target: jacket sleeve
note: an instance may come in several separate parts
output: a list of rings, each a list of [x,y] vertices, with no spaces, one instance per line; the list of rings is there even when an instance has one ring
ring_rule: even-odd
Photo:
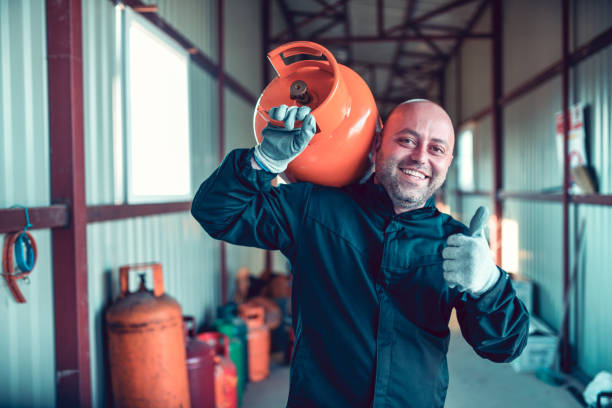
[[[201,185],[192,203],[191,213],[211,237],[235,244],[271,250],[280,249],[289,259],[293,259],[297,238],[312,185],[308,183],[295,183],[274,188],[270,182],[277,175],[260,170],[256,170],[251,167],[252,150],[238,149],[229,153],[219,167]]]
[[[480,356],[496,362],[508,362],[519,356],[526,345],[529,326],[529,315],[523,303],[517,297],[507,273],[500,269],[501,275],[497,283],[477,299],[466,293],[461,295],[456,305],[457,315],[462,334],[466,340]]]

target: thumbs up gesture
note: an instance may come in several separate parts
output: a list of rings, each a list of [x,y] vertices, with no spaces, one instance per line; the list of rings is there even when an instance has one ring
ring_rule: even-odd
[[[500,276],[500,272],[493,261],[489,249],[488,243],[484,235],[484,227],[489,217],[489,213],[486,207],[481,206],[477,210],[470,223],[469,236],[462,234],[455,234],[448,237],[445,248],[442,253],[443,259],[443,275],[450,288],[456,287],[461,291],[466,291],[476,297],[482,294],[495,285]]]

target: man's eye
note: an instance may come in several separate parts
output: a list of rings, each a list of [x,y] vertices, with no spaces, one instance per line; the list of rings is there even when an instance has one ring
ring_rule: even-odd
[[[433,146],[432,145],[431,150],[438,154],[444,154],[445,152],[443,148],[438,146]]]
[[[414,139],[410,138],[403,138],[399,140],[401,141],[400,142],[404,144],[409,144],[416,145],[416,141]]]

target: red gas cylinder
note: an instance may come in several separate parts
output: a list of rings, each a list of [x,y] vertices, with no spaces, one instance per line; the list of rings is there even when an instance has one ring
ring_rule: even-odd
[[[187,368],[189,383],[189,388],[192,408],[214,408],[214,385],[215,349],[208,344],[197,339],[195,331],[195,320],[193,316],[183,316],[185,328],[187,363]]]
[[[248,347],[249,369],[249,380],[255,382],[265,379],[269,374],[270,354],[270,334],[269,330],[265,324],[265,312],[263,307],[254,305],[249,303],[245,303],[238,308],[239,317],[243,319],[246,323],[248,328]]]
[[[214,391],[215,408],[238,408],[237,388],[238,380],[236,367],[229,357],[229,338],[224,334],[217,332],[205,332],[197,335],[197,339],[208,344],[209,346],[213,347],[215,351]]]
[[[269,53],[268,57],[278,75],[264,90],[258,101],[254,119],[254,131],[257,141],[261,142],[261,131],[271,121],[267,112],[273,107],[283,104],[290,106],[310,106],[317,123],[317,132],[303,153],[291,162],[285,172],[285,177],[290,181],[307,181],[319,184],[334,186],[343,186],[357,181],[363,177],[369,166],[368,154],[379,118],[377,107],[370,89],[362,78],[355,72],[349,68],[336,62],[335,58],[325,47],[312,42],[298,41],[282,45]],[[276,125],[283,126],[275,121]]]
[[[106,311],[106,325],[108,336],[108,348],[114,407],[190,407],[189,389],[186,365],[186,354],[181,309],[179,304],[164,292],[162,269],[161,264],[126,265],[120,268],[120,279],[121,291],[120,298]],[[153,291],[148,291],[144,284],[144,275],[141,275],[141,285],[137,292],[129,292],[128,277],[132,270],[152,269],[154,281]]]

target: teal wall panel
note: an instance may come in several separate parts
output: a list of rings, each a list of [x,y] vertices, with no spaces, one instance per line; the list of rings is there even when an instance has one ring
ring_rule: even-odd
[[[523,200],[505,200],[503,218],[518,222],[519,246],[519,273],[528,277],[536,284],[535,314],[541,317],[557,331],[560,327],[563,311],[562,296],[563,285],[562,240],[562,228],[561,215],[562,207],[560,203],[534,202]]]
[[[0,0],[0,209],[17,205],[36,207],[49,205],[49,154],[45,8],[43,1],[25,1]],[[38,246],[38,260],[29,284],[19,280],[19,286],[27,301],[24,305],[16,303],[2,278],[0,282],[0,382],[0,407],[55,407],[55,339],[53,305],[53,288],[50,231],[36,229],[33,234]],[[5,236],[0,234],[0,239],[3,243]]]

